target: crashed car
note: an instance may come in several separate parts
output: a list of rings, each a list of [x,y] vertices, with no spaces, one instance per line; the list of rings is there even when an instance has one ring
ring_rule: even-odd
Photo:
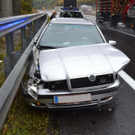
[[[63,18],[55,18],[54,20],[53,18],[42,32],[39,38],[35,40],[35,44],[33,48],[33,55],[29,67],[28,74],[29,72],[29,77],[27,81],[23,83],[23,87],[22,92],[26,100],[29,105],[35,108],[63,109],[80,108],[98,108],[109,107],[110,109],[115,107],[117,102],[117,94],[121,84],[120,79],[118,74],[130,61],[128,57],[122,52],[114,47],[115,41],[110,41],[107,43],[103,35],[100,30],[95,24],[90,21],[85,19]]]

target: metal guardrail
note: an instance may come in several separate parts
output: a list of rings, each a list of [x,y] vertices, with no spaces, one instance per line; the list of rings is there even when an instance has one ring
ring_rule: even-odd
[[[37,33],[26,49],[23,53],[21,57],[14,67],[11,72],[8,76],[6,80],[0,89],[0,129],[1,129],[3,124],[5,120],[11,105],[16,94],[22,79],[25,73],[29,63],[29,57],[31,53],[32,48],[34,44],[33,43],[35,38],[39,36],[46,25],[47,24],[48,16],[47,14],[42,14],[38,16],[35,16],[33,15],[34,18],[29,17],[31,18],[30,19],[23,22],[19,24],[17,24],[15,29],[22,27],[30,22],[33,20],[38,19],[42,19],[39,17],[43,17],[42,20],[44,17],[44,22],[42,26]],[[1,20],[0,19],[0,24],[4,26],[4,22],[3,24]],[[13,32],[15,30],[11,27],[7,28],[10,29],[12,29]],[[9,19],[8,22],[9,23],[13,21]],[[23,17],[19,16],[21,17],[16,19],[21,19]],[[5,29],[3,30],[5,31],[8,29]],[[11,32],[9,31],[10,32],[6,34],[8,34]],[[13,18],[15,19],[17,18]],[[21,25],[22,23],[22,26]]]
[[[38,13],[34,14],[24,15],[19,16],[11,17],[0,18],[0,38],[4,36],[6,36],[6,47],[7,55],[4,59],[4,66],[5,76],[7,77],[16,63],[19,58],[28,45],[39,28],[40,26],[41,28],[41,23],[44,19],[45,15],[45,13]],[[14,52],[14,46],[13,41],[14,35],[14,31],[18,29],[21,29],[21,52]],[[27,40],[26,36],[26,25],[29,25],[29,29],[30,35],[29,35]],[[32,29],[32,25],[34,25],[34,26]]]
[[[44,13],[38,13],[34,14],[31,14],[19,16],[11,17],[0,18],[0,38],[4,36],[10,32],[15,31],[15,30],[24,26],[32,22],[33,21],[38,19],[45,15]]]

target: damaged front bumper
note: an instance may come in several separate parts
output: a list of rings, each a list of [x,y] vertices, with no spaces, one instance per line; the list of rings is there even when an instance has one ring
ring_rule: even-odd
[[[26,100],[29,105],[35,108],[58,109],[62,109],[79,108],[87,107],[92,108],[99,108],[106,105],[115,104],[117,100],[117,93],[120,87],[120,83],[119,80],[115,80],[114,84],[111,85],[107,87],[103,88],[99,89],[101,88],[91,90],[87,90],[77,91],[72,92],[67,90],[68,91],[51,91],[48,89],[38,89],[38,91],[34,90],[31,86],[32,91],[28,94],[25,89],[25,85],[23,85],[22,93]],[[81,94],[91,94],[91,101],[82,102],[66,103],[60,103],[56,104],[54,100],[54,96],[71,96],[78,95]],[[33,91],[34,96],[32,99],[32,95],[29,94]]]

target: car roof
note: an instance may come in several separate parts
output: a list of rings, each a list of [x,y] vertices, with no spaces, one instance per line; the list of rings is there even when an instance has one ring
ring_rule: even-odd
[[[89,20],[81,18],[53,18],[51,21],[52,24],[73,24],[86,25],[94,25],[94,23]]]
[[[63,12],[82,12],[78,9],[80,8],[74,7],[65,7],[60,10]]]
[[[69,9],[71,10],[60,10],[63,12],[82,12],[79,10],[73,10]]]

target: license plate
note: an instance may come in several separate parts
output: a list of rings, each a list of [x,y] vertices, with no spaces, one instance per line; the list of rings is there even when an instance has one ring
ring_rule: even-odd
[[[83,94],[75,95],[61,96],[54,96],[54,103],[56,104],[69,103],[77,103],[82,102],[91,101],[91,93],[87,93],[89,94]]]

